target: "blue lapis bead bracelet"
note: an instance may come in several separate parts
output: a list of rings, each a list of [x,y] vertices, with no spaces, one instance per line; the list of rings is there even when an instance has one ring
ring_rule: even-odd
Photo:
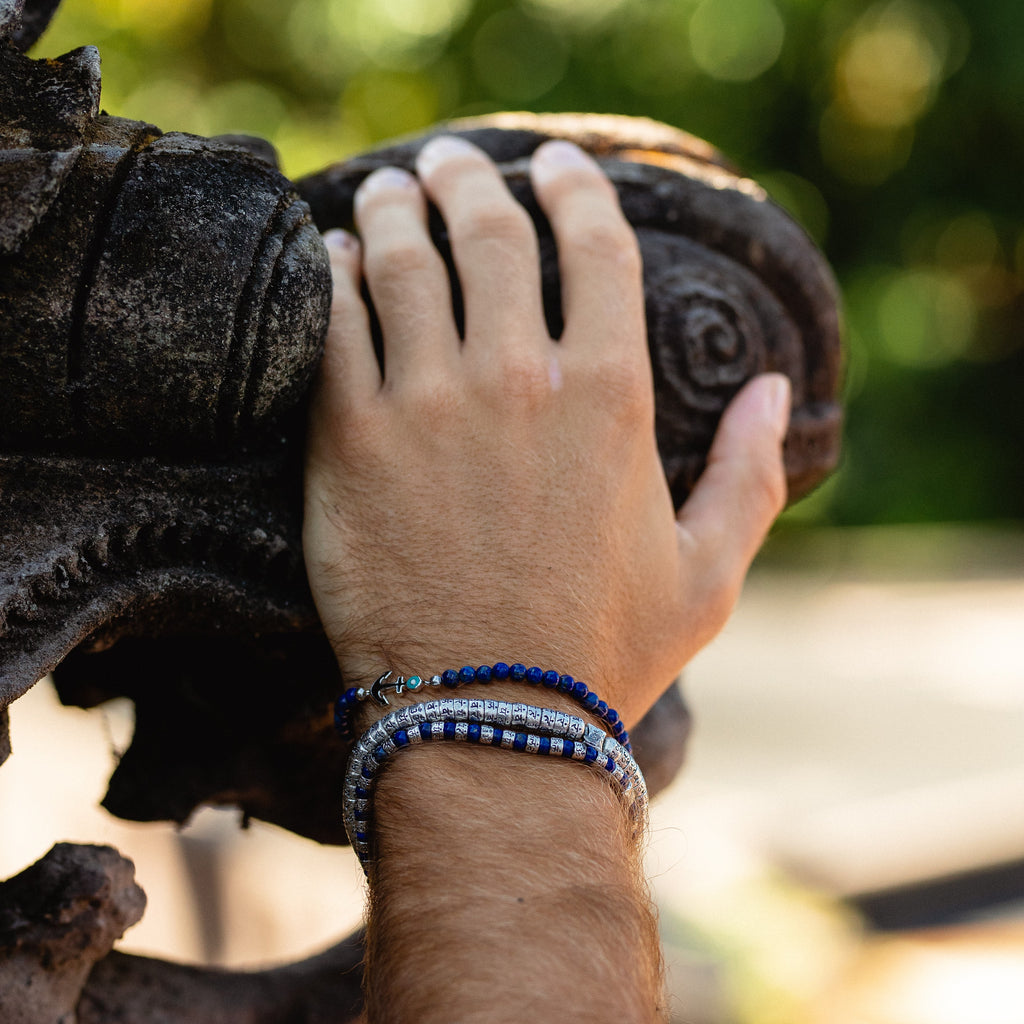
[[[607,725],[609,733],[630,752],[631,747],[628,733],[616,710],[612,708],[584,683],[557,671],[525,666],[520,663],[497,662],[492,666],[465,666],[459,670],[449,669],[429,677],[399,675],[389,670],[380,676],[371,687],[351,687],[336,700],[335,707],[335,728],[344,739],[355,739],[351,714],[358,703],[371,699],[381,706],[389,706],[387,694],[415,693],[434,687],[454,689],[467,685],[509,680],[563,693]]]
[[[436,741],[454,741],[579,761],[603,773],[627,802],[629,815],[638,835],[646,828],[648,795],[643,775],[631,754],[615,737],[579,717],[559,710],[503,701],[451,697],[394,709],[369,728],[354,745],[346,772],[343,793],[344,826],[362,866],[368,872],[371,859],[372,803],[378,773],[387,760],[401,749]]]

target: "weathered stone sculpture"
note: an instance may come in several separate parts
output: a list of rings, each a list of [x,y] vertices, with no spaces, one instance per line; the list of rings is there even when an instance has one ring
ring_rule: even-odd
[[[428,134],[349,160],[294,184],[279,175],[267,144],[239,138],[201,139],[98,113],[99,77],[97,52],[87,46],[55,61],[33,61],[22,54],[57,5],[0,0],[0,763],[8,756],[7,707],[50,670],[64,701],[88,707],[122,694],[136,704],[136,735],[111,779],[105,806],[126,818],[184,820],[203,802],[225,803],[323,842],[344,842],[336,787],[346,756],[330,727],[330,704],[342,684],[309,597],[300,547],[304,399],[318,360],[329,305],[329,269],[318,231],[351,224],[353,191],[369,172],[385,163],[410,166]],[[838,458],[839,335],[835,286],[822,258],[796,224],[703,142],[664,126],[623,118],[505,115],[438,127],[467,136],[490,153],[539,227],[546,315],[554,336],[562,324],[554,243],[527,183],[527,157],[546,137],[570,137],[597,156],[614,183],[642,247],[660,452],[677,505],[699,475],[718,418],[727,401],[754,372],[780,369],[794,381],[794,413],[785,453],[792,501],[822,480]],[[680,764],[688,719],[673,688],[633,734],[652,791],[666,785]],[[134,982],[172,989],[186,982],[165,965],[106,959],[85,988],[131,1003]],[[172,1020],[227,1020],[216,1000],[234,984],[233,1021],[278,1019],[243,1007],[268,987],[193,974],[186,984],[215,993]],[[65,854],[70,893],[95,856]],[[21,954],[0,926],[0,980]],[[443,222],[433,216],[434,240],[450,262]],[[83,995],[78,1019],[102,1021],[91,1002]],[[351,942],[327,965],[359,959]],[[142,1002],[117,1020],[147,1020]],[[280,983],[302,986],[300,965]],[[319,1020],[308,1007],[288,1020]]]

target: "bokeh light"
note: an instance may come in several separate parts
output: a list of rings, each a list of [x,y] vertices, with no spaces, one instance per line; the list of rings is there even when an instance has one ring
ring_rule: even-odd
[[[691,24],[691,45],[695,63],[712,78],[730,82],[748,82],[767,71],[779,59],[785,36],[785,25],[773,0],[703,0],[693,13]]]
[[[493,97],[516,103],[524,103],[543,95],[562,79],[568,67],[568,49],[562,37],[546,25],[515,9],[507,9],[492,15],[478,30],[473,41],[472,60],[477,80]]]

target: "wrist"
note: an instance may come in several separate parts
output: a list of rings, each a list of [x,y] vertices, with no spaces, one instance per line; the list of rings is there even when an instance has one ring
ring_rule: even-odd
[[[367,1007],[372,1011],[385,1008],[398,1020],[395,1000],[410,999],[407,1019],[495,1021],[550,1014],[551,1005],[561,1005],[571,1019],[654,1020],[660,995],[656,920],[640,870],[640,849],[616,795],[600,777],[575,765],[530,758],[501,749],[481,751],[457,744],[434,744],[403,753],[382,777],[379,792],[378,859],[374,870],[367,938]],[[437,949],[444,949],[443,977],[460,979],[437,1005],[412,1007],[415,992],[438,973]],[[492,999],[510,973],[530,981],[517,997],[514,1013],[497,1009]],[[571,985],[582,961],[595,976],[620,978],[615,990]],[[630,950],[624,961],[617,951]]]

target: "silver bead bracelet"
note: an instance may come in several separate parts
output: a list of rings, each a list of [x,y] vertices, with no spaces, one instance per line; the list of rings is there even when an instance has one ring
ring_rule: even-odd
[[[614,737],[577,716],[559,710],[506,701],[449,697],[395,709],[371,726],[354,745],[346,771],[343,792],[343,816],[348,837],[366,872],[371,860],[372,803],[378,770],[389,758],[401,749],[435,741],[463,742],[582,762],[603,773],[623,797],[636,836],[646,829],[648,796],[642,773],[631,753]]]

